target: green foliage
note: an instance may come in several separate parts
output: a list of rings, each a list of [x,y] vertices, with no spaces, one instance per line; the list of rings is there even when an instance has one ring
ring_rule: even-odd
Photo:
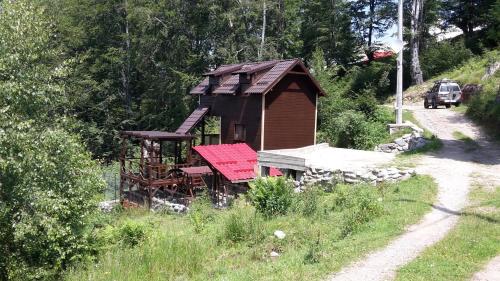
[[[123,247],[119,242],[110,248],[103,250],[96,262],[83,264],[67,274],[65,280],[85,280],[106,281],[111,277],[118,280],[144,280],[144,278],[156,280],[238,280],[242,279],[255,280],[263,280],[272,276],[280,280],[319,280],[372,251],[382,247],[406,230],[408,226],[419,221],[430,209],[435,197],[437,188],[431,177],[416,176],[406,181],[387,185],[384,200],[380,202],[385,211],[378,216],[371,219],[358,229],[345,237],[341,236],[344,214],[351,212],[350,208],[331,209],[336,193],[319,192],[317,199],[317,215],[307,216],[294,212],[289,212],[285,215],[262,219],[254,207],[239,199],[231,208],[213,210],[213,218],[205,222],[205,227],[201,233],[196,233],[188,215],[184,216],[159,214],[155,213],[126,211],[112,216],[111,224],[117,229],[129,219],[140,222],[153,223],[155,227],[138,248]],[[238,242],[233,242],[226,237],[227,224],[239,225],[238,230]],[[283,230],[286,234],[285,239],[278,239],[272,234],[277,230]],[[359,186],[367,192],[379,193],[376,188],[369,186]],[[279,258],[269,258],[271,251],[281,253]],[[355,186],[345,186],[345,192],[350,193]],[[234,223],[239,220],[244,223]],[[307,195],[303,193],[296,196]]]
[[[71,262],[82,258],[94,251],[88,242],[95,213],[97,209],[97,196],[105,186],[98,165],[90,159],[90,155],[84,150],[78,139],[58,129],[40,129],[33,127],[28,123],[19,123],[13,126],[5,126],[0,132],[0,183],[1,187],[0,192],[0,211],[3,227],[0,236],[1,247],[0,274],[3,279],[44,280],[54,277]]]
[[[252,203],[260,213],[267,217],[286,214],[292,202],[293,190],[292,186],[288,180],[283,177],[268,177],[266,178],[258,178],[250,183],[250,189],[248,193],[248,197]]]
[[[391,69],[387,63],[373,63],[366,67],[353,67],[343,76],[339,75],[340,69],[325,67],[322,51],[318,49],[314,54],[314,74],[328,94],[320,100],[318,118],[319,130],[318,141],[327,142],[339,147],[363,149],[371,150],[388,137],[387,124],[391,122],[393,118],[389,110],[378,105],[377,97],[381,98],[386,96],[390,84],[389,73]]]
[[[295,194],[294,199],[292,206],[295,212],[307,217],[310,217],[314,215],[318,212],[319,198],[323,192],[319,188],[315,187],[309,187],[304,191],[300,193]]]
[[[421,253],[416,259],[399,269],[395,280],[470,280],[473,274],[484,269],[489,262],[498,255],[500,247],[500,242],[497,235],[500,231],[500,225],[498,222],[500,219],[500,186],[490,186],[488,187],[477,187],[470,191],[470,200],[475,203],[468,206],[462,211],[456,226],[441,240]]]
[[[472,57],[472,52],[466,48],[463,41],[452,43],[445,41],[440,41],[442,42],[433,43],[421,53],[421,66],[424,77],[424,79],[428,79],[447,70],[449,70],[460,65]]]
[[[472,99],[469,103],[466,113],[475,120],[483,124],[486,128],[490,130],[496,138],[500,138],[500,133],[497,128],[500,128],[500,104],[497,100],[497,96],[500,90],[500,88],[496,88],[492,87],[485,88],[481,94],[474,97]],[[497,73],[493,79],[499,80],[500,76],[497,71]]]
[[[145,240],[148,232],[148,226],[144,223],[130,220],[126,220],[120,227],[118,231],[118,238],[124,245],[132,247],[137,245]]]
[[[342,238],[350,235],[357,230],[364,224],[381,215],[383,211],[382,205],[379,201],[380,195],[377,190],[369,186],[358,186],[354,187],[350,186],[340,185],[334,191],[335,196],[333,208],[336,210],[342,209],[347,211],[343,213],[341,232]]]
[[[64,85],[61,81],[71,72],[70,61],[60,60],[60,50],[54,42],[54,29],[49,18],[45,17],[45,9],[38,2],[26,1],[2,1],[0,7],[0,107],[9,113],[16,114],[24,120],[29,119],[42,123],[48,121],[55,122],[51,118],[61,113],[67,103],[64,94]]]
[[[319,233],[317,239],[313,240],[310,244],[304,257],[304,263],[307,264],[312,264],[319,263],[322,253],[320,238],[320,234]]]

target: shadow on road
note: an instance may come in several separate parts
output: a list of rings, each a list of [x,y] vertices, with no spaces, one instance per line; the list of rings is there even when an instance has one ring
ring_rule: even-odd
[[[458,161],[476,163],[486,165],[500,165],[500,147],[494,144],[489,144],[488,142],[488,147],[485,147],[485,144],[481,141],[477,141],[477,146],[473,147],[463,141],[459,140],[445,140],[441,139],[443,146],[441,150],[434,152],[428,153],[427,156],[442,159],[450,159]]]
[[[442,206],[441,206],[431,203],[409,199],[404,198],[402,199],[398,199],[395,201],[405,202],[418,203],[422,203],[430,206],[434,209],[436,209],[448,214],[459,216],[472,216],[486,221],[490,223],[500,224],[500,220],[489,216],[474,212],[464,211],[455,211]],[[474,207],[476,206],[472,206],[470,207]]]

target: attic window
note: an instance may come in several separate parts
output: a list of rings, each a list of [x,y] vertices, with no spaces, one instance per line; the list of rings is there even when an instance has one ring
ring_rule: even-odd
[[[237,141],[245,141],[246,137],[246,130],[245,125],[241,124],[235,124],[234,127],[234,140]]]

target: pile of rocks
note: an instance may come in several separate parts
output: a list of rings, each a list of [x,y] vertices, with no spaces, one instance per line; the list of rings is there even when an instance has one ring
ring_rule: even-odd
[[[345,183],[349,184],[364,183],[369,183],[373,185],[383,182],[393,182],[407,179],[416,174],[414,169],[401,170],[393,167],[388,168],[366,168],[358,170],[339,170],[333,171],[315,168],[309,168],[303,175],[300,180],[294,182],[297,192],[302,191],[306,186],[316,184],[330,184]]]
[[[111,201],[107,201],[99,202],[99,208],[102,212],[107,213],[111,212],[116,205],[119,204],[119,200],[109,200]]]
[[[375,151],[389,153],[399,153],[414,150],[421,147],[425,146],[427,142],[425,138],[421,134],[421,133],[417,131],[413,131],[412,133],[406,134],[390,143],[384,144],[379,145],[375,147]]]
[[[152,206],[152,210],[157,212],[166,211],[170,211],[176,213],[183,213],[188,211],[189,209],[188,207],[182,204],[180,204],[168,201],[165,201],[154,197],[153,199]]]
[[[188,207],[182,204],[166,201],[154,197],[152,206],[151,210],[156,212],[165,211],[170,211],[176,213],[183,213],[188,211],[189,209]],[[119,200],[112,200],[108,201],[104,201],[99,203],[99,208],[102,212],[107,213],[111,212],[115,206],[119,205]]]

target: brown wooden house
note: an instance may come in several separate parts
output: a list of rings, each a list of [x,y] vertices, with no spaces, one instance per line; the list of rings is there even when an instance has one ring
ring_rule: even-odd
[[[220,117],[220,143],[225,144],[244,142],[251,146],[255,151],[274,149],[296,148],[315,144],[316,138],[318,97],[323,96],[324,92],[305,66],[299,59],[292,59],[225,65],[205,74],[205,78],[201,83],[191,90],[190,94],[199,98],[199,106],[186,120],[175,133],[186,134],[208,115]]]

